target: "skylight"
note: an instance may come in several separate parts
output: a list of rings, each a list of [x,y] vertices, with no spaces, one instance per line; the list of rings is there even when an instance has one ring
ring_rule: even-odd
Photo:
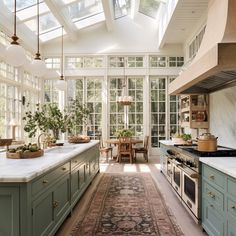
[[[158,11],[160,4],[161,1],[159,0],[140,0],[139,8],[139,12],[144,14],[155,19],[156,19]]]
[[[128,15],[130,12],[131,4],[131,0],[113,0],[113,5],[114,15],[115,19],[117,19],[124,16]]]

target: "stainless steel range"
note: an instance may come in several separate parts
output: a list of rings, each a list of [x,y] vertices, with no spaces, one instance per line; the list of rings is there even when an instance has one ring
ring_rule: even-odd
[[[201,164],[199,161],[199,157],[217,157],[236,156],[236,150],[224,147],[218,146],[218,150],[215,152],[199,152],[196,145],[188,146],[190,145],[184,145],[168,146],[161,144],[161,169],[174,189],[178,196],[184,204],[186,208],[191,214],[197,222],[200,221],[201,211],[200,213],[201,199]]]

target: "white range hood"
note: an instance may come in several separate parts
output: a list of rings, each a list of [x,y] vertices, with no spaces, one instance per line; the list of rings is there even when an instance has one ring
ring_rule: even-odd
[[[170,84],[169,88],[170,94],[182,94],[205,93],[209,93],[224,88],[234,86],[236,85],[236,0],[209,0],[208,9],[208,15],[205,33],[199,50],[196,56],[190,65]]]

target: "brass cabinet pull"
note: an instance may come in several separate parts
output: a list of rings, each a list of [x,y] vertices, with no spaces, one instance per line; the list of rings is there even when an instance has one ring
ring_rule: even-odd
[[[234,210],[236,209],[236,207],[234,206],[230,207]]]
[[[214,175],[210,175],[209,178],[213,180],[215,179],[215,176]]]
[[[63,167],[62,170],[65,171],[66,169],[66,167]]]
[[[49,182],[48,180],[43,180],[42,183],[45,184]]]
[[[75,160],[74,163],[77,163],[79,161]]]
[[[215,206],[213,204],[209,204],[211,205],[209,206],[213,208]]]
[[[53,204],[53,208],[57,208],[59,206],[59,202],[58,201],[54,201]]]

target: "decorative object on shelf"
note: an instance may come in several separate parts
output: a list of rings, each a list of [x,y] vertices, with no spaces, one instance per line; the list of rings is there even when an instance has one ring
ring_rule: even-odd
[[[38,130],[48,133],[51,131],[55,139],[59,139],[59,134],[68,131],[68,133],[72,133],[76,126],[86,123],[87,116],[91,112],[86,108],[77,100],[72,100],[67,108],[62,112],[59,108],[57,104],[53,103],[45,104],[41,105],[36,103],[36,111],[34,112],[30,111],[26,111],[25,115],[22,120],[26,121],[24,128],[24,130],[29,133],[30,138],[35,136]]]
[[[60,68],[61,72],[60,70],[61,75],[60,76],[60,80],[57,81],[55,85],[55,88],[60,91],[65,91],[67,87],[67,84],[64,77],[64,48],[63,41],[64,27],[62,26],[61,44],[61,66]]]
[[[17,41],[19,39],[16,34],[16,0],[14,0],[14,32],[12,37],[11,37],[13,41],[11,43],[6,49],[5,52],[5,58],[6,62],[16,67],[21,66],[26,63],[26,57],[24,49],[22,47]]]
[[[76,135],[78,136],[73,135],[73,136],[68,137],[68,142],[71,143],[86,143],[90,142],[90,138],[89,136],[81,135]]]
[[[134,101],[133,100],[132,96],[128,96],[127,93],[127,78],[125,74],[126,74],[125,71],[126,64],[124,61],[123,67],[124,71],[123,80],[122,88],[122,92],[121,96],[117,96],[116,100],[118,101],[116,102],[122,105],[132,105],[130,104]]]
[[[37,0],[37,52],[34,59],[31,63],[31,70],[34,75],[40,77],[44,76],[46,72],[46,65],[44,61],[40,58],[39,45],[39,0]]]

